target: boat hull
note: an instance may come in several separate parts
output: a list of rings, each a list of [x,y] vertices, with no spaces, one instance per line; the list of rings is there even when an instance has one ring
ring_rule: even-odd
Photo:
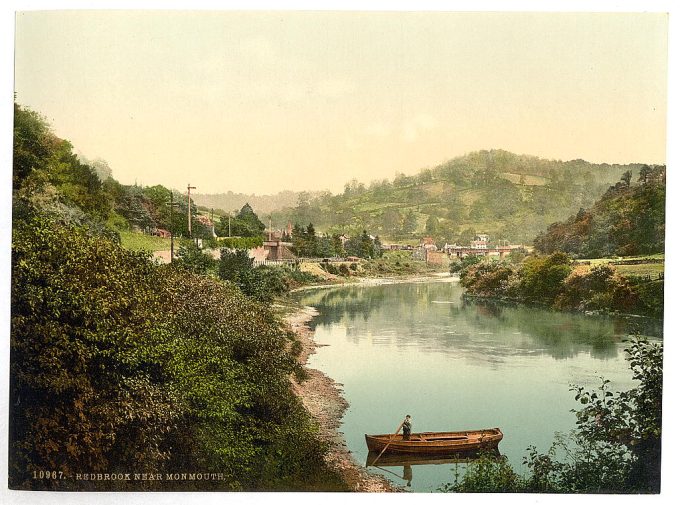
[[[385,449],[385,453],[396,454],[421,454],[436,455],[453,454],[466,451],[475,451],[487,449],[497,449],[499,442],[503,439],[503,434],[499,428],[492,429],[460,431],[454,432],[433,432],[413,433],[408,440],[404,440],[402,435],[385,434],[375,435],[364,435],[369,451],[379,453]]]

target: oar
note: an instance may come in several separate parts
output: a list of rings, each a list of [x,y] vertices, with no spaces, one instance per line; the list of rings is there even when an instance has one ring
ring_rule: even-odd
[[[383,467],[377,466],[374,467],[377,468],[389,473],[403,480],[409,480],[399,475],[398,474],[387,469]]]
[[[371,465],[371,466],[375,466],[375,464],[377,461],[382,455],[391,443],[396,435],[398,434],[402,427],[404,423],[403,421],[398,427],[395,433],[391,436],[389,441],[385,446],[383,449],[375,459]]]

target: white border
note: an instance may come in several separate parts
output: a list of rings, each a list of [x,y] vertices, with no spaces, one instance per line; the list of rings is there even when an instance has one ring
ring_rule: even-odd
[[[267,503],[271,501],[336,502],[350,500],[404,502],[418,500],[447,503],[459,500],[501,501],[505,504],[546,503],[570,503],[575,499],[602,504],[651,502],[666,503],[680,496],[677,476],[678,437],[672,434],[673,429],[680,425],[673,399],[678,382],[678,314],[673,309],[677,294],[679,274],[677,265],[679,238],[678,187],[680,180],[677,174],[678,146],[672,141],[678,138],[678,91],[677,63],[680,58],[677,16],[680,12],[672,0],[600,0],[596,1],[578,0],[473,1],[399,0],[390,1],[370,0],[327,1],[285,0],[281,3],[270,0],[233,0],[222,2],[205,0],[117,1],[104,0],[95,3],[91,0],[50,1],[46,0],[10,0],[2,3],[0,10],[0,94],[0,168],[0,336],[0,503],[22,504],[89,503],[95,502],[102,505],[124,502],[128,504],[157,503],[161,504],[190,503],[213,504]],[[305,494],[239,493],[72,493],[14,492],[7,491],[7,444],[9,291],[11,184],[11,148],[13,80],[14,12],[22,10],[86,9],[255,10],[470,11],[613,12],[669,12],[669,64],[667,154],[668,177],[666,263],[665,377],[662,496],[604,496],[496,495],[472,496],[439,494],[427,495],[385,495],[309,493]]]

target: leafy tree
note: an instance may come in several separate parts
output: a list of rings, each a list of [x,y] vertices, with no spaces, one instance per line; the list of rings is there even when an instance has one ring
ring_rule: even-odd
[[[54,155],[57,145],[57,140],[51,132],[47,120],[36,112],[22,107],[15,102],[14,106],[13,159],[13,183],[16,190],[24,183],[28,176],[47,166]]]
[[[624,184],[626,187],[630,187],[631,183],[632,175],[632,171],[628,170],[622,175],[621,180]]]
[[[478,262],[470,262],[473,264],[465,268],[461,274],[461,285],[478,295],[485,296],[506,296],[514,294],[510,286],[514,272],[513,268],[500,264],[480,261]]]
[[[450,266],[450,273],[456,273],[460,272],[470,266],[478,264],[482,261],[482,257],[475,255],[469,255],[458,261],[452,262]]]
[[[413,209],[409,209],[405,216],[403,217],[402,226],[402,233],[405,235],[409,235],[415,232],[417,228],[417,217]]]
[[[665,232],[665,167],[641,169],[641,184],[630,185],[630,171],[624,174],[622,181],[613,186],[588,210],[582,209],[574,216],[565,221],[551,224],[545,232],[538,235],[533,243],[540,252],[564,251],[582,257],[597,257],[615,254],[622,255],[648,254],[663,251]]]
[[[253,269],[253,258],[250,257],[246,249],[242,249],[230,250],[225,248],[220,250],[220,257],[218,269],[218,275],[221,279],[230,281],[241,287],[245,283],[248,272]]]
[[[520,292],[523,297],[531,301],[552,304],[560,291],[562,287],[562,283],[571,271],[570,266],[571,260],[565,253],[555,253],[546,257],[539,257],[527,258],[523,263],[521,267],[521,275],[519,287]]]
[[[438,234],[439,225],[439,221],[436,216],[430,215],[427,220],[426,223],[425,231],[428,235],[435,236]]]
[[[644,165],[640,168],[638,182],[639,182],[644,185],[648,182],[652,173],[652,168],[648,165]]]
[[[347,255],[368,259],[382,257],[382,252],[379,237],[373,238],[364,229],[362,234],[357,236],[351,237],[344,245]]]
[[[178,267],[183,268],[194,273],[205,275],[215,270],[216,261],[208,254],[203,251],[192,241],[181,244],[177,255],[177,259],[175,263]]]
[[[266,227],[259,219],[250,205],[246,203],[231,221],[231,230],[233,236],[250,237],[261,236]]]

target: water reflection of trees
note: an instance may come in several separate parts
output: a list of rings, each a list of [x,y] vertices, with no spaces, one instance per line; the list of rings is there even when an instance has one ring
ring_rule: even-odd
[[[634,321],[604,316],[589,316],[551,311],[535,308],[461,299],[462,287],[452,283],[418,283],[377,286],[349,286],[306,292],[300,298],[301,303],[318,307],[319,315],[310,323],[313,329],[340,323],[345,326],[348,339],[356,341],[369,336],[375,345],[417,346],[421,350],[443,351],[456,350],[486,361],[499,361],[509,354],[548,354],[557,359],[572,357],[581,352],[589,352],[593,357],[601,359],[616,357],[619,343],[630,332],[636,329],[647,336],[661,336],[661,326],[656,322],[639,319]]]
[[[463,300],[459,307],[451,307],[452,317],[463,317],[474,322],[478,327],[490,331],[496,331],[503,326],[506,332],[509,328],[530,336],[537,342],[547,347],[554,358],[568,358],[579,352],[588,349],[593,357],[602,359],[617,356],[617,344],[632,333],[638,333],[651,337],[661,337],[662,327],[657,321],[638,318],[629,319],[602,315],[589,315],[560,312],[511,304],[504,304],[481,300]]]

